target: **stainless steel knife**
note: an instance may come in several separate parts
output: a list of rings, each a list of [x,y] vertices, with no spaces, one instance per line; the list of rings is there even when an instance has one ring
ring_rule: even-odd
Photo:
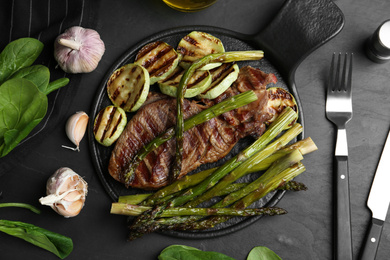
[[[367,204],[372,213],[372,217],[371,221],[364,246],[362,250],[361,256],[361,260],[375,259],[376,254],[382,230],[386,217],[390,201],[390,191],[389,187],[390,179],[390,131],[387,137],[377,169],[373,180],[368,199]]]

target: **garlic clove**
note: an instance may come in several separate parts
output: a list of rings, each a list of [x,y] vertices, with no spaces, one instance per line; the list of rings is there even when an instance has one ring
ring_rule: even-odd
[[[105,46],[103,41],[102,41],[98,32],[92,29],[83,28],[79,26],[75,26],[68,29],[62,34],[57,37],[54,46],[54,55],[59,65],[65,72],[72,73],[85,73],[93,71],[97,66],[101,59],[105,51]]]
[[[83,207],[86,199],[88,186],[84,179],[79,175],[69,168],[64,167],[59,169],[48,179],[46,187],[47,191],[46,190],[47,196],[39,199],[41,204],[49,206],[59,214],[65,217],[73,217],[78,215]]]
[[[62,204],[58,204],[54,210],[59,214],[67,218],[77,216],[80,212],[83,206],[83,202],[80,200],[73,202],[66,205]]]
[[[85,134],[88,123],[89,117],[85,112],[80,111],[78,112],[77,112],[68,119],[65,127],[66,133],[71,142],[75,144],[76,148],[69,147],[63,145],[62,147],[76,151],[80,151],[79,146],[81,141]]]

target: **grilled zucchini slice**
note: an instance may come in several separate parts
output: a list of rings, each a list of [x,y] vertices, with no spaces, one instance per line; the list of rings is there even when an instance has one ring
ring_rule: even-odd
[[[153,84],[158,81],[168,76],[178,65],[181,59],[181,55],[178,54],[173,47],[166,43],[161,41],[157,41],[148,44],[141,48],[137,54],[134,63],[138,64],[144,67],[149,72],[150,80],[150,84]]]
[[[268,111],[273,117],[269,120],[266,122],[269,124],[273,122],[280,114],[284,109],[285,108],[289,106],[290,107],[295,111],[298,113],[298,106],[296,101],[294,97],[291,93],[284,89],[279,87],[274,87],[267,89],[268,95],[268,103],[267,105]],[[295,121],[290,124],[291,127],[295,122]]]
[[[101,110],[96,117],[94,123],[93,131],[94,135],[96,141],[105,146],[109,146],[113,144],[119,137],[123,131],[127,123],[127,119],[126,114],[124,110],[118,107],[111,105]]]
[[[210,86],[212,79],[212,77],[209,71],[198,70],[194,73],[189,81],[186,91],[184,95],[185,98],[191,98],[196,96],[206,90]],[[185,71],[184,69],[179,66],[174,71],[170,76],[163,80],[159,82],[160,91],[165,94],[176,98],[177,93],[177,89],[179,85],[181,79]]]
[[[148,71],[144,67],[134,63],[123,66],[115,71],[110,77],[107,83],[107,89],[108,95],[110,99],[114,105],[121,108],[127,112],[132,112],[137,110],[145,101],[147,97],[149,91],[150,85],[150,80]]]
[[[185,69],[191,66],[192,63],[201,58],[209,54],[216,53],[224,52],[225,50],[223,44],[220,39],[217,38],[210,34],[203,32],[193,31],[181,39],[179,43],[177,48],[177,52],[183,56],[179,64],[179,65]],[[213,68],[217,67],[221,65],[221,63],[211,63],[204,66],[201,70],[209,70]]]
[[[209,71],[212,77],[212,81],[208,89],[200,94],[199,93],[198,98],[210,99],[214,99],[226,91],[237,78],[239,73],[239,68],[237,64],[231,63],[226,63]]]

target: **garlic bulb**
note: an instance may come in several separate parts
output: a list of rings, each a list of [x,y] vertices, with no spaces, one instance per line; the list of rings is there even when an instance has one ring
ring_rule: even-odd
[[[105,51],[105,46],[99,35],[95,30],[83,28],[78,26],[75,26],[68,29],[62,34],[57,37],[54,46],[54,55],[59,65],[65,72],[72,73],[85,73],[93,71],[97,66]]]
[[[87,114],[82,111],[78,111],[80,112],[77,112],[68,119],[65,127],[66,133],[68,137],[76,146],[76,148],[69,147],[63,145],[62,147],[76,151],[80,151],[79,146],[82,139],[85,133],[89,118]]]
[[[49,206],[53,209],[59,214],[67,218],[77,216],[80,212],[84,205],[87,194],[87,190],[88,186],[85,180],[71,169],[66,167],[58,169],[47,181],[46,190],[47,196],[39,199],[39,202],[43,205]]]

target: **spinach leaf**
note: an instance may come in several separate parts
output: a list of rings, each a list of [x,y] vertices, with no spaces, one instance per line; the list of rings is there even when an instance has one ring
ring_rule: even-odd
[[[23,68],[14,73],[9,79],[16,78],[23,78],[28,80],[34,83],[38,88],[42,92],[47,95],[53,91],[66,85],[70,82],[68,78],[61,78],[54,81],[50,82],[50,73],[49,69],[45,66],[41,65],[34,65],[29,67]]]
[[[0,86],[0,157],[4,156],[10,152],[19,142],[29,134],[32,130],[44,117],[47,111],[48,103],[46,95],[41,92],[32,82],[22,78],[17,78],[13,79],[10,79]]]
[[[22,222],[5,220],[0,220],[0,231],[1,231],[12,236],[20,238],[26,241],[35,245],[51,252],[56,255],[60,258],[63,259],[71,253],[73,249],[73,243],[71,238],[67,237],[51,231],[38,227],[34,225]]]
[[[20,69],[32,65],[41,52],[44,45],[39,40],[32,38],[20,38],[20,39],[10,42],[4,49],[0,54],[0,84],[1,84],[14,73]]]
[[[247,258],[247,260],[282,260],[278,255],[268,248],[267,247],[259,246],[254,248],[250,251],[250,252]]]
[[[48,86],[50,78],[50,73],[49,69],[45,66],[41,65],[34,65],[29,67],[23,68],[19,70],[10,77],[10,79],[17,78],[22,78],[26,79],[30,81],[36,85],[40,91],[46,94],[45,92]]]
[[[221,253],[210,251],[202,251],[196,248],[183,245],[171,245],[166,248],[162,251],[158,257],[159,260],[234,260],[234,259]]]

